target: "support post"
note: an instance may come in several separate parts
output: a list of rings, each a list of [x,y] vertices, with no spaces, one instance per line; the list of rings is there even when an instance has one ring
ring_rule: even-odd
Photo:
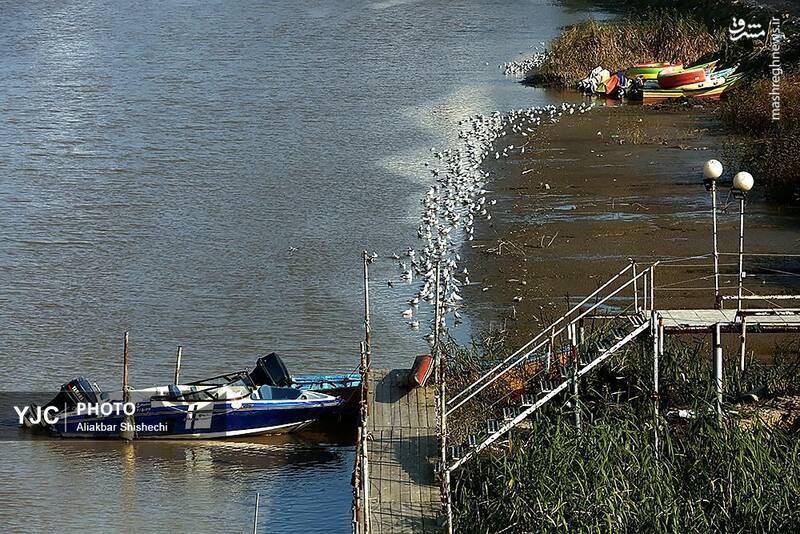
[[[718,248],[717,225],[717,207],[716,180],[711,180],[711,186],[712,210],[712,223],[713,245],[714,278],[715,294],[715,307],[719,309],[721,304],[719,284],[719,257]]]
[[[740,371],[744,371],[746,366],[746,324],[747,320],[745,315],[741,315],[741,326],[740,349]]]
[[[661,332],[657,319],[657,315],[654,310],[651,314],[651,330],[653,346],[653,399],[657,412],[659,389],[659,365],[660,347],[661,345],[659,340]]]
[[[743,257],[744,235],[745,200],[744,194],[740,199],[740,216],[739,239],[739,259],[738,288],[737,310],[741,311],[742,307],[742,290],[744,274],[743,267]]]
[[[721,323],[716,323],[713,328],[714,363],[715,374],[716,408],[718,417],[722,418],[723,388],[723,358],[721,338]]]
[[[440,287],[441,273],[441,263],[437,261],[436,267],[435,288],[434,341],[433,347],[435,362],[436,382],[439,390],[438,395],[437,409],[439,413],[440,459],[442,470],[440,483],[446,521],[446,533],[453,534],[453,521],[452,504],[450,492],[450,471],[447,465],[447,428],[446,405],[446,385],[445,366],[442,356],[440,342],[441,312],[441,291]]]
[[[547,349],[545,369],[546,374],[550,375],[549,374],[551,370],[552,361],[554,353],[554,328],[551,328],[549,336],[549,340],[547,345]]]
[[[660,357],[664,355],[665,336],[664,331],[663,319],[659,314],[657,323],[658,331],[658,351]]]
[[[173,383],[178,386],[179,380],[181,367],[182,351],[182,346],[178,346],[177,349]]]
[[[637,265],[635,261],[631,258],[632,272],[634,299],[634,310],[638,312],[639,310],[638,285],[637,277]]]
[[[578,324],[578,329],[577,344],[581,346],[584,342],[585,336],[585,331],[584,318],[580,318]]]
[[[657,321],[657,315],[655,310],[651,310],[650,327],[652,340],[653,356],[653,390],[651,396],[653,403],[653,413],[654,449],[657,458],[659,454],[659,421],[658,417],[659,411],[659,379],[660,371],[659,367],[660,345],[659,341],[661,333]]]
[[[254,513],[253,524],[253,534],[257,534],[258,530],[258,523],[259,505],[260,495],[257,491]]]
[[[579,386],[578,381],[579,373],[579,359],[577,339],[576,325],[573,323],[568,326],[571,347],[572,363],[572,392],[575,414],[575,420],[576,428],[581,432],[581,415],[579,403]]]

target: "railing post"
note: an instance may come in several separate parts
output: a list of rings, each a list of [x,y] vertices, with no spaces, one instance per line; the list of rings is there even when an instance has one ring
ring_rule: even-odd
[[[634,310],[639,311],[638,298],[638,290],[637,277],[636,279],[637,273],[637,266],[636,262],[632,259],[630,260],[632,267],[633,293],[634,291]]]
[[[554,353],[555,349],[554,345],[555,339],[555,327],[551,327],[547,349],[546,363],[545,370],[548,376],[551,370],[552,360]]]
[[[649,269],[644,271],[643,278],[643,310],[648,310],[648,280]]]
[[[656,265],[654,263],[650,268],[650,301],[651,309],[656,310],[655,301],[655,269]]]

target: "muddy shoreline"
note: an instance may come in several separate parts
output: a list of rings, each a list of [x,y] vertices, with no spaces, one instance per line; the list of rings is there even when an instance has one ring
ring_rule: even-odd
[[[557,124],[544,124],[527,136],[509,135],[497,140],[496,146],[515,145],[508,158],[484,161],[484,169],[492,177],[487,186],[496,202],[491,220],[476,223],[474,240],[465,244],[465,259],[470,267],[471,283],[463,290],[469,312],[475,320],[475,332],[503,328],[512,343],[524,341],[545,325],[621,269],[630,259],[643,263],[661,259],[675,259],[711,253],[710,197],[702,185],[702,164],[713,157],[725,163],[722,133],[713,106],[675,106],[660,108],[629,105],[599,108],[587,114],[563,116]],[[800,254],[797,209],[767,205],[757,185],[748,203],[745,234],[746,252]],[[658,285],[670,286],[657,294],[657,307],[713,307],[714,295],[710,261],[696,260],[687,268],[674,261],[675,267],[660,269]],[[798,272],[795,261],[774,258],[748,257],[744,268],[749,272],[745,287],[759,292],[784,293],[797,290],[797,277],[773,271]],[[724,189],[718,198],[727,208],[719,220],[720,252],[735,253],[738,249],[738,206]],[[729,292],[736,284],[736,256],[722,258],[722,285]],[[734,170],[726,167],[726,178]]]

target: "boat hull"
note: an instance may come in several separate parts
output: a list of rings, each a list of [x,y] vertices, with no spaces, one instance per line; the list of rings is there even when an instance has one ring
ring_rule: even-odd
[[[656,62],[652,63],[636,64],[624,71],[626,77],[631,78],[639,78],[647,80],[652,80],[656,79],[659,72],[665,68],[676,67],[682,67],[681,63]]]
[[[693,90],[686,90],[682,88],[668,89],[648,89],[646,88],[642,90],[642,98],[644,103],[649,104],[656,103],[671,99],[684,97],[689,98],[695,98],[717,100],[727,91],[735,85],[741,79],[741,75],[734,75],[727,78],[724,83],[715,86]]]
[[[286,433],[298,430],[308,425],[325,413],[338,407],[342,402],[338,399],[309,402],[260,401],[167,403],[161,406],[139,407],[131,418],[123,415],[104,417],[92,417],[81,415],[68,414],[48,428],[51,432],[61,437],[101,438],[121,438],[125,431],[131,431],[136,439],[215,439],[240,436],[249,436]]]

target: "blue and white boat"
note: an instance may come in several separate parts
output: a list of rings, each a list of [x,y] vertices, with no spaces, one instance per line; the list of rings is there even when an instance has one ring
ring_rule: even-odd
[[[305,427],[328,413],[336,411],[344,401],[328,394],[289,387],[280,387],[263,383],[257,373],[237,372],[187,384],[128,390],[126,403],[121,391],[111,392],[103,391],[82,377],[65,384],[58,396],[39,410],[31,409],[25,426],[43,428],[61,437],[113,438],[128,437],[151,439],[206,439],[286,433]],[[41,417],[42,411],[51,413],[49,417]]]
[[[350,414],[358,411],[361,394],[362,379],[360,373],[305,375],[294,375],[290,374],[281,357],[273,352],[258,359],[255,368],[248,374],[253,381],[274,386],[295,388],[304,391],[323,393],[341,398],[343,402],[339,409],[340,413]]]

